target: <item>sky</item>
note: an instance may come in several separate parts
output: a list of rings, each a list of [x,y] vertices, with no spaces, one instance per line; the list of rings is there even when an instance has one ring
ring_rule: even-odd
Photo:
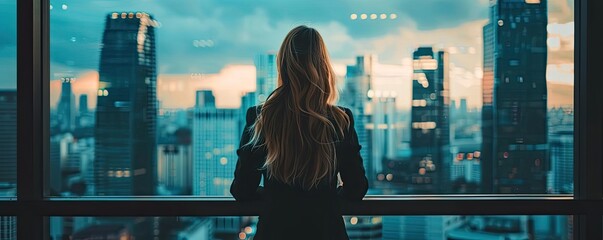
[[[410,58],[413,50],[420,46],[430,46],[450,52],[451,94],[452,99],[467,98],[469,106],[481,106],[482,26],[488,22],[488,0],[304,0],[172,0],[168,1],[148,0],[127,1],[119,0],[52,0],[50,29],[51,95],[50,104],[55,105],[60,93],[60,84],[55,80],[67,75],[79,78],[74,85],[74,94],[91,94],[89,104],[93,109],[98,81],[98,69],[101,40],[106,15],[114,11],[144,11],[152,15],[161,25],[156,29],[158,80],[158,97],[164,108],[185,108],[193,105],[194,91],[198,89],[213,89],[218,107],[237,107],[242,93],[255,90],[255,72],[252,60],[257,53],[276,52],[288,30],[303,23],[316,29],[323,35],[338,76],[345,76],[345,66],[354,64],[355,55],[376,54],[380,62],[374,82],[375,90],[393,90],[398,92],[398,107],[410,107],[410,91],[412,70]],[[573,0],[549,0],[549,28],[547,81],[559,84],[573,84]],[[16,42],[15,0],[0,0],[0,20],[4,34],[0,35],[0,70],[4,73],[0,83],[0,88],[14,88],[16,84],[15,64]],[[366,14],[366,20],[362,20],[362,14]]]

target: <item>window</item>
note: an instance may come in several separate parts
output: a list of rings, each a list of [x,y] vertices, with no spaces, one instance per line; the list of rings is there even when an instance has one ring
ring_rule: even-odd
[[[225,189],[229,184],[244,108],[264,100],[275,86],[275,51],[288,30],[301,23],[317,28],[327,42],[341,89],[340,104],[353,109],[371,188],[365,201],[344,206],[347,225],[406,217],[418,219],[424,216],[440,217],[445,224],[454,224],[464,214],[465,226],[508,225],[513,229],[539,229],[535,236],[565,239],[550,227],[530,226],[554,216],[572,224],[557,227],[575,239],[601,239],[603,180],[601,176],[600,87],[600,72],[594,71],[597,36],[585,34],[599,23],[594,18],[597,1],[491,1],[387,2],[324,2],[290,1],[242,3],[211,1],[191,3],[143,1],[134,2],[78,1],[21,1],[17,3],[18,54],[13,55],[19,77],[17,116],[19,166],[17,170],[19,199],[0,202],[0,216],[15,216],[17,232],[22,239],[44,239],[48,229],[61,234],[67,224],[52,222],[70,216],[115,219],[130,216],[160,216],[164,218],[187,215],[196,218],[258,215],[258,205],[236,204]],[[497,221],[511,215],[522,221]],[[469,218],[482,220],[470,224]]]
[[[557,148],[573,150],[573,142],[555,140],[560,130],[573,137],[573,13],[543,3],[489,4],[481,1],[463,9],[464,3],[426,3],[417,5],[406,2],[376,4],[350,1],[309,5],[302,1],[289,2],[286,9],[273,2],[258,2],[251,5],[231,2],[211,1],[189,5],[158,2],[115,2],[53,3],[50,13],[50,108],[49,187],[51,196],[230,196],[229,188],[237,158],[236,154],[247,108],[260,103],[276,88],[277,76],[275,54],[284,36],[295,25],[304,23],[316,28],[324,35],[342,89],[339,105],[349,107],[354,113],[371,194],[456,194],[479,193],[512,194],[573,194],[573,173],[570,168],[550,167],[574,163],[573,154],[559,155]],[[479,157],[457,159],[457,153],[480,152]],[[496,102],[484,99],[480,90],[483,86],[485,92],[493,92]],[[552,1],[551,5],[573,8],[567,1]],[[493,79],[504,78],[508,85],[490,84]],[[517,27],[496,24],[501,17]],[[416,12],[434,12],[428,19]],[[471,11],[448,11],[449,7]],[[316,11],[298,11],[311,8]]]

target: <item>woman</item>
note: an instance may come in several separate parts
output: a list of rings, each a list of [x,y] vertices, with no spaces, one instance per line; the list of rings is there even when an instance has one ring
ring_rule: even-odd
[[[315,29],[304,26],[298,26],[290,31],[285,38],[277,55],[278,87],[261,106],[253,107],[247,110],[246,124],[237,153],[239,157],[230,191],[237,201],[261,200],[263,204],[260,215],[255,239],[348,239],[341,213],[340,200],[359,201],[366,195],[368,183],[360,154],[360,147],[354,127],[354,121],[351,110],[333,105],[337,99],[337,90],[335,84],[335,75],[331,66],[327,50],[321,36]],[[264,187],[258,186],[263,175]],[[343,183],[338,185],[338,175]]]

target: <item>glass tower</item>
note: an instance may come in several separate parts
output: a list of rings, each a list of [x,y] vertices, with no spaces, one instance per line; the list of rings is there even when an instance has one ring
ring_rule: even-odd
[[[449,125],[449,93],[448,54],[442,51],[434,52],[431,47],[420,47],[413,54],[413,68],[411,122],[411,140],[410,145],[412,153],[410,171],[412,191],[416,193],[441,193],[450,191],[448,182],[449,178],[450,152]]]
[[[96,111],[95,146],[95,179],[96,195],[153,195],[155,190],[156,138],[157,105],[156,88],[155,22],[149,14],[137,12],[121,13],[115,12],[107,15],[100,60],[98,97]]]
[[[547,49],[547,0],[535,1],[499,0],[490,2],[490,22],[483,28],[484,52],[483,105],[482,117],[483,127],[482,131],[483,137],[482,180],[484,193],[545,193],[547,182],[546,178],[549,164],[547,145],[547,88],[546,81]]]

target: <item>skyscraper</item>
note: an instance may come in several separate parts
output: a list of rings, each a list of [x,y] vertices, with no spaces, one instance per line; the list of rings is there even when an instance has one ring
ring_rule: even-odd
[[[278,76],[277,72],[276,59],[276,55],[272,53],[266,53],[257,55],[254,62],[256,67],[256,94],[258,102],[256,104],[260,103],[265,101],[270,94],[276,89]]]
[[[16,184],[17,148],[17,94],[16,90],[0,90],[0,153],[2,153],[0,156],[0,184],[10,185],[14,188],[12,185]]]
[[[347,66],[344,92],[342,92],[340,105],[347,107],[353,112],[355,121],[354,126],[357,132],[359,142],[362,147],[360,154],[364,161],[364,165],[369,182],[370,187],[376,179],[376,173],[373,167],[372,150],[372,137],[366,129],[366,123],[370,122],[367,112],[370,104],[368,93],[371,88],[371,83],[373,75],[373,66],[377,61],[376,56],[371,55],[357,56],[355,65]]]
[[[431,47],[419,47],[413,54],[413,70],[411,114],[411,140],[410,145],[412,153],[410,170],[411,174],[411,184],[416,192],[435,192],[439,193],[449,191],[449,165],[451,161],[450,155],[449,110],[449,75],[448,71],[449,65],[448,55],[445,51],[434,52]]]
[[[547,0],[533,1],[499,0],[490,2],[490,22],[483,27],[484,55],[482,130],[483,138],[482,177],[483,191],[490,193],[546,193],[546,177],[548,169],[547,130],[547,91],[546,78],[547,50]]]
[[[382,173],[384,171],[383,166],[383,161],[394,159],[396,155],[396,142],[398,141],[395,122],[397,116],[395,92],[385,91],[379,91],[369,90],[368,95],[370,99],[370,108],[365,112],[368,116],[369,122],[367,125],[367,131],[370,136],[372,141],[369,145],[371,145],[371,156],[370,169],[376,174]]]
[[[99,84],[96,113],[95,144],[96,159],[94,163],[96,195],[153,195],[155,191],[155,183],[156,145],[156,129],[157,107],[156,88],[155,21],[149,14],[137,12],[115,12],[107,15],[103,37],[99,73]]]
[[[202,105],[197,105],[193,111],[193,125],[192,130],[193,140],[193,195],[208,196],[226,196],[230,195],[229,188],[234,176],[233,175],[237,159],[236,151],[238,147],[240,138],[239,116],[240,113],[239,109],[228,109],[216,108],[214,101],[198,99],[198,102],[206,103]],[[209,99],[213,99],[212,92],[207,90],[197,91],[197,96],[201,96]]]
[[[75,127],[76,112],[75,101],[75,96],[72,90],[72,82],[75,81],[75,78],[67,77],[63,77],[61,80],[62,85],[61,89],[61,93],[58,105],[58,113],[60,130],[63,132],[68,131],[72,131]]]

